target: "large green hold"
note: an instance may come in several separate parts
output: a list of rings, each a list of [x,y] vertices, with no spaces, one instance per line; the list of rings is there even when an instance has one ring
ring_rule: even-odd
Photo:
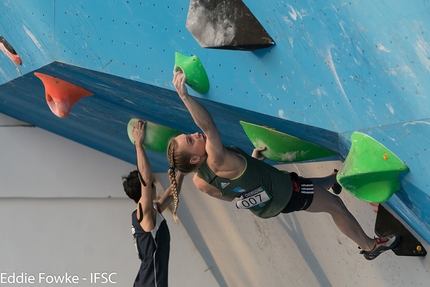
[[[264,146],[267,148],[261,153],[268,159],[279,162],[298,162],[331,156],[337,154],[332,151],[290,135],[283,133],[267,127],[241,121],[239,121],[248,137],[251,141],[254,147],[259,147]]]
[[[167,150],[168,143],[171,138],[181,134],[181,132],[162,125],[147,121],[145,127],[145,135],[143,145],[144,148],[159,152],[166,152]],[[134,140],[132,136],[132,130],[135,124],[139,119],[133,118],[128,122],[127,128],[127,133],[131,142],[134,144]]]
[[[384,146],[366,134],[356,132],[351,135],[352,145],[345,161],[337,174],[337,180],[342,187],[358,198],[371,203],[381,203],[387,201],[394,193],[401,188],[398,177],[400,173],[408,171],[408,168],[397,156]]]
[[[192,89],[201,94],[206,94],[209,90],[210,85],[209,84],[209,80],[206,72],[201,62],[197,56],[186,56],[176,52],[175,55],[175,59],[174,72],[179,71],[177,70],[182,70],[185,75],[186,79],[186,84],[188,84]]]

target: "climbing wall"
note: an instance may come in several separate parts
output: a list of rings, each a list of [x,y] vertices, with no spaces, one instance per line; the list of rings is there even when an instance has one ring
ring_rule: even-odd
[[[410,170],[399,177],[401,188],[386,204],[426,241],[430,243],[429,184],[428,174],[430,153],[427,146],[430,139],[430,99],[428,95],[430,62],[429,5],[427,1],[415,3],[397,0],[391,2],[362,0],[350,1],[335,0],[323,1],[260,1],[248,0],[242,1],[275,43],[265,48],[241,50],[202,47],[187,27],[190,4],[200,1],[101,1],[59,1],[1,0],[0,5],[0,34],[14,49],[23,63],[17,64],[3,51],[0,55],[0,112],[132,163],[134,158],[125,130],[130,117],[140,117],[188,133],[197,129],[175,93],[171,82],[175,51],[188,56],[197,55],[205,68],[210,82],[209,92],[203,95],[189,91],[208,108],[220,128],[225,145],[235,144],[250,152],[252,145],[240,125],[239,120],[270,127],[336,152],[342,162],[351,148],[351,135],[357,131],[369,135],[394,153]],[[48,109],[43,85],[33,72],[42,72],[78,85],[95,94],[80,101],[73,107],[69,116],[63,119],[57,117]],[[150,158],[159,173],[167,168],[165,154],[149,153]]]

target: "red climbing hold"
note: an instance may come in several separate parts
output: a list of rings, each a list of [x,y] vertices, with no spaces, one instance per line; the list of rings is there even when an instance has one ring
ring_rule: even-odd
[[[71,109],[75,103],[79,101],[82,97],[89,96],[93,95],[93,93],[83,88],[76,85],[54,77],[41,73],[35,72],[34,74],[44,83],[45,89],[46,100],[52,112],[57,116],[61,118],[67,117]]]
[[[13,47],[6,41],[4,37],[0,36],[0,50],[7,56],[15,63],[19,65],[22,65],[22,62],[20,58],[17,54]]]

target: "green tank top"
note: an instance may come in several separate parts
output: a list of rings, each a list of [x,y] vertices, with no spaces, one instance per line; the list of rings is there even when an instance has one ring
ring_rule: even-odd
[[[292,184],[290,176],[288,172],[279,170],[272,166],[252,157],[239,148],[235,147],[226,147],[242,156],[246,159],[246,167],[244,171],[238,178],[230,179],[219,177],[209,168],[206,161],[203,163],[197,174],[201,178],[218,189],[223,196],[229,196],[240,197],[243,193],[252,191],[261,186],[270,194],[271,199],[260,206],[251,208],[250,211],[255,215],[262,218],[268,218],[276,216],[283,210],[291,198],[292,192]]]

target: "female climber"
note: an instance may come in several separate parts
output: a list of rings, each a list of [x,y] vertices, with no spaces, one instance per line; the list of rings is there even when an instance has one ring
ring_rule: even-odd
[[[184,173],[196,172],[193,178],[194,185],[201,191],[219,199],[231,201],[237,198],[236,207],[250,210],[253,214],[262,218],[268,218],[276,216],[281,213],[288,213],[303,210],[314,213],[323,212],[329,213],[332,217],[339,230],[356,243],[362,249],[361,253],[369,260],[376,258],[379,254],[396,246],[399,241],[399,235],[394,235],[384,238],[377,238],[373,239],[367,236],[355,218],[348,210],[340,198],[326,189],[335,182],[335,175],[327,178],[319,181],[301,177],[294,173],[285,172],[248,155],[240,149],[235,147],[225,147],[222,143],[221,137],[212,117],[207,110],[190,96],[185,85],[185,76],[180,70],[174,73],[173,84],[180,98],[190,113],[197,126],[201,129],[204,133],[182,134],[170,140],[168,147],[167,156],[170,163],[169,178],[173,185],[175,180],[175,168]]]

